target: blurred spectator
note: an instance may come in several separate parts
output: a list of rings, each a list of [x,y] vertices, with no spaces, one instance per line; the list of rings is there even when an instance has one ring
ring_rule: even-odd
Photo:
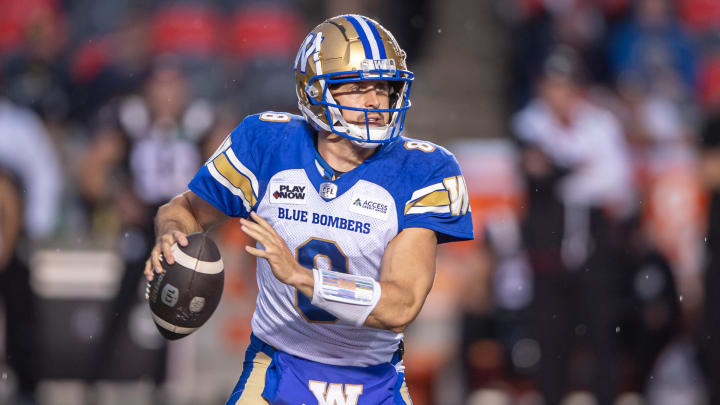
[[[634,191],[627,151],[619,123],[609,112],[591,104],[583,96],[583,68],[578,55],[569,48],[556,48],[546,60],[536,98],[513,118],[513,127],[522,149],[522,169],[526,176],[528,199],[527,213],[523,225],[523,238],[533,272],[534,294],[531,310],[534,314],[534,337],[540,345],[540,359],[537,374],[538,385],[547,403],[556,405],[571,389],[582,387],[593,392],[601,405],[612,404],[619,389],[619,353],[616,328],[620,317],[619,276],[617,266],[622,239],[617,225],[634,211]],[[589,344],[589,350],[578,352],[578,342]],[[584,362],[586,367],[578,369],[577,364]]]
[[[144,262],[154,241],[153,216],[159,206],[183,189],[202,162],[201,149],[203,140],[215,125],[215,113],[208,102],[191,98],[184,74],[174,59],[162,58],[155,65],[140,95],[133,95],[114,101],[100,111],[95,139],[87,151],[80,165],[78,182],[93,219],[93,228],[97,234],[118,238],[118,248],[125,264],[125,270],[120,289],[110,312],[113,316],[105,321],[104,333],[96,349],[94,378],[101,379],[107,377],[103,374],[108,359],[116,349],[117,331],[126,323],[128,315],[138,300],[137,293],[144,267]],[[164,350],[158,356],[156,370],[147,370],[157,384],[165,379]],[[111,216],[100,214],[109,211]]]
[[[24,27],[23,46],[16,48],[14,52],[7,57],[3,68],[5,81],[5,95],[14,102],[20,105],[31,108],[43,118],[47,124],[61,125],[71,110],[71,84],[61,56],[66,36],[65,22],[61,12],[51,8],[41,8],[33,11],[32,16]]]
[[[720,335],[720,296],[717,291],[720,286],[720,115],[716,114],[707,119],[702,131],[700,145],[701,152],[700,173],[710,197],[705,245],[706,260],[704,278],[704,311],[700,331],[698,336],[700,351],[700,361],[705,373],[710,405],[720,404],[720,346],[716,343]]]
[[[543,77],[538,86],[538,96],[513,118],[513,127],[520,142],[526,146],[525,165],[528,173],[540,175],[547,173],[554,165],[564,176],[558,185],[558,194],[565,204],[593,207],[604,207],[617,217],[627,216],[632,210],[634,194],[627,149],[619,122],[610,112],[593,105],[583,97],[585,73],[580,57],[569,47],[557,47],[546,59],[543,69]]]
[[[0,96],[0,166],[7,168],[20,179],[25,202],[23,228],[28,237],[33,240],[44,239],[51,237],[57,226],[60,203],[60,196],[64,182],[63,173],[55,147],[43,124],[33,112],[15,105]],[[0,87],[4,81],[0,76]]]
[[[674,98],[679,98],[694,90],[697,84],[695,51],[690,37],[677,22],[674,15],[673,2],[669,0],[640,0],[635,3],[633,16],[624,24],[619,27],[612,37],[610,58],[615,77],[622,81],[626,75],[632,75],[632,80],[639,80],[651,87],[677,89],[683,92]]]
[[[624,105],[627,109],[624,122],[629,142],[633,145],[641,160],[645,160],[654,156],[688,152],[690,148],[690,130],[687,123],[690,112],[684,108],[683,104],[674,99],[670,93],[678,94],[678,92],[671,89],[668,82],[667,92],[653,91],[640,78],[626,76],[622,82],[618,84],[618,91]]]
[[[33,326],[35,315],[27,265],[20,258],[17,248],[17,243],[22,233],[23,201],[20,182],[11,172],[0,169],[0,293],[6,320],[4,327],[6,343],[5,359],[17,375],[18,391],[13,403],[19,405],[35,405],[35,391],[37,383],[35,357],[35,338]]]
[[[64,180],[55,147],[40,119],[31,111],[15,105],[0,96],[0,188],[0,293],[3,297],[3,307],[6,315],[7,348],[5,356],[17,374],[19,384],[17,404],[34,404],[34,393],[37,382],[35,356],[36,337],[34,331],[35,316],[33,295],[30,289],[29,272],[27,264],[27,251],[40,241],[45,241],[53,235],[57,225],[61,192]],[[0,75],[0,89],[3,82]],[[21,245],[27,249],[19,249]]]
[[[622,234],[619,238],[622,244],[622,252],[617,256],[618,280],[616,291],[617,307],[621,313],[616,328],[622,359],[620,390],[637,395],[646,395],[656,366],[657,359],[680,329],[680,306],[673,268],[652,240],[645,234],[646,230],[638,215],[620,227]]]
[[[558,44],[563,44],[574,48],[585,62],[591,76],[598,81],[604,82],[609,80],[608,64],[605,58],[603,40],[605,36],[607,15],[614,15],[621,12],[626,6],[626,0],[613,0],[601,2],[578,0],[557,1],[553,0],[522,0],[506,1],[499,1],[498,8],[502,16],[511,24],[513,45],[511,51],[511,65],[514,70],[513,79],[510,83],[511,89],[511,108],[515,110],[523,106],[532,95],[534,83],[542,73],[545,56]]]

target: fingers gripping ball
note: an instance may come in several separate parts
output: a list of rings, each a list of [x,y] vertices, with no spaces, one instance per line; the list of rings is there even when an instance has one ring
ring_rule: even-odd
[[[224,269],[219,250],[213,241],[205,233],[195,233],[187,236],[188,244],[184,247],[175,243],[172,247],[172,253],[175,260],[173,264],[162,261],[164,272],[156,275],[149,284],[147,295],[153,319],[161,334],[169,340],[175,340],[191,334],[208,320],[218,305],[222,294],[224,283]]]

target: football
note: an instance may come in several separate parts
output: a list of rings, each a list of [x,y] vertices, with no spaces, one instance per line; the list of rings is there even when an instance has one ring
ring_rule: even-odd
[[[194,233],[187,236],[188,245],[183,247],[176,243],[171,248],[175,262],[169,265],[166,260],[162,260],[163,273],[157,274],[149,284],[147,294],[152,317],[160,333],[169,340],[175,340],[191,334],[206,322],[215,310],[221,298],[224,285],[224,267],[219,250],[211,238],[204,233]]]

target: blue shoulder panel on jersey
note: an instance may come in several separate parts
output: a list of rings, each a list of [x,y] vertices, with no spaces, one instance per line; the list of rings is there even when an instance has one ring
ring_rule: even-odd
[[[262,198],[268,179],[276,172],[293,166],[299,167],[301,158],[293,159],[292,151],[298,149],[295,144],[304,140],[303,136],[307,130],[307,122],[299,116],[283,113],[267,112],[246,117],[231,133],[218,149],[198,172],[189,184],[189,189],[229,216],[246,218]]]
[[[461,240],[474,239],[467,189],[457,161],[449,151],[432,143],[402,137],[386,147],[384,163],[376,168],[376,175],[380,181],[393,182],[389,188],[395,197],[398,210],[398,218],[399,230],[412,227],[419,227],[431,229],[437,232],[439,243]],[[396,173],[402,175],[392,176],[387,173]]]

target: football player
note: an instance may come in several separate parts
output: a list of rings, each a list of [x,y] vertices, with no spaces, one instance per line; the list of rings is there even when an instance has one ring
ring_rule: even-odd
[[[145,267],[148,280],[161,271],[160,256],[172,264],[171,245],[187,243],[185,234],[202,230],[229,217],[239,217],[244,231],[258,243],[245,249],[257,258],[258,300],[251,324],[253,332],[240,378],[227,404],[411,404],[404,378],[401,343],[404,328],[417,316],[434,281],[436,244],[474,238],[465,182],[454,156],[443,148],[427,142],[402,137],[413,75],[406,67],[405,56],[390,32],[373,20],[359,15],[343,15],[326,20],[311,31],[302,43],[295,61],[296,89],[301,116],[271,111],[247,117],[230,135],[190,182],[188,190],[160,208],[156,217],[157,242]]]

